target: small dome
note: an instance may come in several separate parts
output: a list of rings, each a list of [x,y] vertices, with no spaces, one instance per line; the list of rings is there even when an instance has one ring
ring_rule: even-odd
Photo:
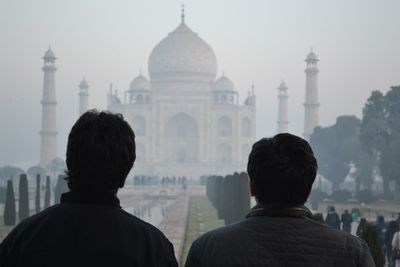
[[[212,82],[215,78],[217,67],[217,60],[214,52],[210,46],[194,32],[183,22],[175,29],[175,30],[157,44],[151,53],[149,60],[148,67],[151,80],[178,80],[185,79],[186,76],[194,76],[205,82]]]
[[[79,88],[85,89],[89,88],[88,82],[87,82],[85,78],[83,78],[79,85]]]
[[[49,48],[45,53],[44,57],[42,58],[49,59],[56,59],[54,52],[52,51],[50,47]]]
[[[319,60],[316,55],[313,51],[312,49],[311,51],[307,56],[307,57],[305,61],[310,62],[315,62],[319,61]]]
[[[141,74],[135,78],[130,84],[130,91],[136,91],[151,90],[151,86],[149,80]]]
[[[220,78],[215,81],[214,86],[213,85],[214,90],[221,91],[234,91],[234,85],[229,78],[228,78],[223,74]]]
[[[284,91],[288,89],[287,85],[286,84],[284,81],[282,81],[278,88],[280,90]]]

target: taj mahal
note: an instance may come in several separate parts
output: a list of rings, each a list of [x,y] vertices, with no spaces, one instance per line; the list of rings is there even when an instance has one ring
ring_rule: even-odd
[[[121,113],[134,130],[136,138],[136,160],[134,170],[134,175],[181,176],[195,178],[204,175],[223,175],[245,171],[249,152],[256,137],[256,97],[253,85],[249,86],[250,90],[241,103],[233,82],[224,74],[217,78],[217,58],[213,50],[198,34],[191,30],[185,22],[185,16],[183,10],[180,24],[154,47],[148,59],[148,78],[141,73],[131,81],[129,87],[121,95],[111,87],[107,97],[107,109],[112,112]],[[54,53],[50,48],[44,55],[44,86],[42,106],[41,153],[40,165],[44,165],[57,156],[56,145],[57,130],[56,125],[55,74],[56,70]],[[318,124],[318,106],[317,65],[318,59],[313,51],[307,56],[306,81],[305,122],[304,135],[307,139]],[[277,123],[277,132],[287,132],[289,123],[287,111],[287,86],[283,81],[278,88],[279,111]],[[84,78],[79,85],[79,115],[88,110],[89,87],[88,83]]]

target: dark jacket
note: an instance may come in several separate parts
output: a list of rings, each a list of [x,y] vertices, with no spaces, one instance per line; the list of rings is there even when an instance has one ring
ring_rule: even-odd
[[[345,232],[351,233],[351,224],[353,221],[352,217],[350,213],[349,213],[346,212],[341,215],[342,226],[342,230],[347,231]]]
[[[338,214],[334,211],[329,211],[325,220],[325,221],[327,224],[329,226],[335,229],[340,230],[340,219]]]
[[[375,266],[367,245],[364,241],[347,233],[335,230],[311,219],[311,213],[303,206],[292,208],[282,208],[280,212],[274,207],[271,212],[268,207],[255,206],[246,218],[240,222],[206,233],[194,242],[187,257],[186,267],[223,267],[227,266],[236,267],[244,266],[248,267],[269,266],[279,267],[284,266],[302,266],[307,267],[314,266],[329,267],[333,266],[348,267],[354,266],[371,267]]]
[[[71,193],[62,194],[61,204],[55,205],[23,221],[17,226],[12,231],[0,245],[0,267],[19,266],[54,266],[61,267],[66,266],[70,267],[113,266],[143,266],[166,267],[177,267],[173,246],[161,232],[153,226],[122,210],[119,205],[119,199],[113,196],[84,197]]]

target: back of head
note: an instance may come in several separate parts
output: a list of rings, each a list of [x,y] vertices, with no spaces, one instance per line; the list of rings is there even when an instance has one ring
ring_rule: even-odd
[[[301,205],[305,203],[311,191],[312,185],[316,176],[318,166],[312,150],[307,141],[301,138],[291,134],[286,133],[284,134],[279,134],[271,138],[264,138],[255,143],[250,154],[247,168],[252,186],[252,190],[258,202],[266,204]]]
[[[122,114],[114,114],[106,112],[99,112],[95,110],[90,110],[81,116],[72,128],[68,138],[67,152],[66,157],[68,186],[72,192],[95,193],[116,193],[117,189],[123,187],[126,177],[131,169],[136,158],[135,151],[135,136],[130,126],[123,118]]]

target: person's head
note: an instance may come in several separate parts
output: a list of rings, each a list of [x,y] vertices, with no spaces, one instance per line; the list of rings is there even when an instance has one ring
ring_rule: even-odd
[[[247,169],[250,180],[250,189],[252,194],[259,203],[268,204],[301,205],[305,203],[311,191],[312,185],[316,176],[318,166],[312,150],[307,141],[301,138],[291,134],[286,133],[284,134],[279,134],[271,138],[264,138],[255,143],[249,156]]]
[[[361,226],[363,226],[367,224],[367,220],[365,218],[361,218],[359,224]]]
[[[69,187],[72,192],[94,193],[110,193],[115,194],[119,188],[123,187],[126,178],[133,165],[136,157],[135,150],[135,136],[133,131],[121,114],[114,114],[107,112],[99,112],[95,110],[90,110],[83,114],[73,126],[69,135],[66,155],[67,175],[66,179]]]
[[[334,206],[330,206],[329,208],[329,212],[335,212],[335,207]]]
[[[346,208],[344,212],[347,214],[348,212],[348,210]]]

